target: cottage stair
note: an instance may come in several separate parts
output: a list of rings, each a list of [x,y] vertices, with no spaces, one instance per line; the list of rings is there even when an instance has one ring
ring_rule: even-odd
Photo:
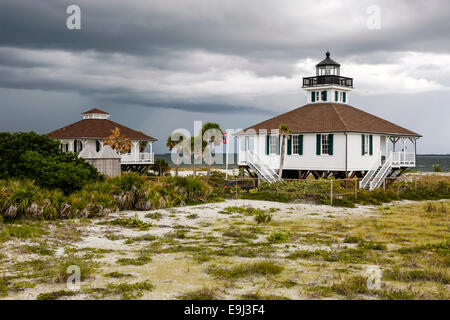
[[[393,169],[392,164],[393,166],[393,158],[391,154],[385,162],[381,165],[378,164],[373,168],[369,171],[367,173],[359,184],[360,188],[362,188],[368,191],[374,190],[382,185],[387,177],[392,174]]]
[[[271,183],[275,182],[279,179],[279,175],[266,163],[255,154],[250,153],[252,152],[247,151],[246,154],[246,161],[249,167],[256,173],[259,178],[267,182]]]

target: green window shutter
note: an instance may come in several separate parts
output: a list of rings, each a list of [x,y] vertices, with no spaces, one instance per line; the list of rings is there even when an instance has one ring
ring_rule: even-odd
[[[337,91],[335,91],[335,101],[337,102],[339,98],[339,92]]]
[[[346,92],[343,92],[343,101],[345,104],[346,100]]]
[[[299,144],[298,153],[299,155],[303,155],[303,135],[299,135]]]
[[[268,134],[266,137],[266,155],[269,155],[270,151],[270,137]]]
[[[369,137],[369,155],[373,155],[373,137],[371,134]]]
[[[322,135],[318,134],[316,136],[316,155],[320,155],[321,153],[321,136]]]
[[[77,140],[74,140],[74,143],[73,150],[75,154],[77,151]]]
[[[333,134],[329,134],[328,137],[329,141],[328,139],[329,143],[329,155],[333,155],[333,136],[334,136]]]
[[[365,134],[361,135],[362,139],[361,141],[362,141],[361,145],[362,151],[362,155],[365,155],[365,135],[363,135]]]
[[[327,91],[322,91],[321,94],[321,100],[323,101],[327,101]]]
[[[292,136],[290,135],[288,136],[287,137],[287,155],[292,155]]]
[[[316,95],[315,92],[311,92],[311,101],[314,102],[315,102],[316,99],[315,98]]]
[[[276,154],[279,155],[280,155],[280,150],[281,146],[280,142],[281,138],[280,135],[278,141],[278,146]]]

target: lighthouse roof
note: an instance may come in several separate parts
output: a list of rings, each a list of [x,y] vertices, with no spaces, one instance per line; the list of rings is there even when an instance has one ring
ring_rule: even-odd
[[[257,131],[264,130],[268,132],[279,128],[282,124],[288,126],[293,133],[318,133],[347,132],[370,133],[406,136],[420,136],[420,135],[398,125],[346,104],[338,103],[317,103],[306,105],[249,127],[243,131],[236,133],[237,135],[242,134],[248,130],[252,129]]]
[[[340,64],[335,61],[334,60],[330,58],[330,53],[328,50],[326,53],[326,58],[317,64],[316,66],[336,66],[340,67]]]

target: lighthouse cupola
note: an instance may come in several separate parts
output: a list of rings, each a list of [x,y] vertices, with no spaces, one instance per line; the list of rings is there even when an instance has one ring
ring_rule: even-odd
[[[307,93],[307,103],[321,103],[328,102],[343,103],[348,104],[348,94],[353,88],[353,78],[344,77],[340,75],[340,69],[341,65],[329,57],[331,52],[327,51],[326,54],[326,58],[316,65],[316,76],[303,78],[303,88]]]

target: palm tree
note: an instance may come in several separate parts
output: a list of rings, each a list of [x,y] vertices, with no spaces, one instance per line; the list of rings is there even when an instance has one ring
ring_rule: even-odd
[[[184,135],[180,135],[178,138],[178,140],[174,139],[173,141],[172,136],[169,136],[167,140],[166,145],[169,149],[171,151],[175,149],[177,156],[181,147],[182,149],[181,143],[185,140],[185,136]],[[175,176],[179,176],[178,175],[179,162],[178,161],[174,164],[176,165],[176,169]]]
[[[283,124],[281,124],[279,128],[279,133],[282,138],[281,153],[280,159],[280,163],[278,175],[279,175],[278,180],[281,181],[285,157],[286,137],[287,135],[291,133],[291,131],[287,125]]]
[[[208,166],[207,175],[209,177],[211,172],[212,162],[212,155],[213,147],[216,146],[220,145],[223,139],[223,132],[220,127],[219,124],[209,122],[204,124],[202,128],[202,137],[207,140],[206,143],[207,147],[206,149],[208,153],[207,155],[209,160],[208,162]],[[220,138],[216,137],[220,135]],[[205,136],[206,133],[206,138]]]
[[[207,145],[206,141],[203,141],[202,137],[198,136],[199,137],[191,137],[191,144],[190,146],[191,154],[193,153],[194,154],[193,169],[193,175],[194,179],[196,177],[197,167],[196,160],[201,159],[202,157],[203,152],[205,149]],[[201,153],[196,152],[195,147],[196,141],[198,138],[201,142]]]

